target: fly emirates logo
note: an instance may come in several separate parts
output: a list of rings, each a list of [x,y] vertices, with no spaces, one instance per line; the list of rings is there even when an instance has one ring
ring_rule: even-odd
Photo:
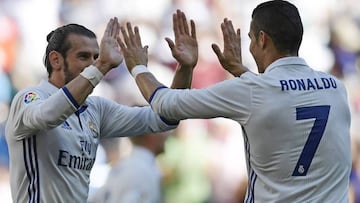
[[[94,164],[95,160],[95,153],[92,157],[91,154],[91,150],[92,144],[89,142],[85,141],[81,140],[83,141],[80,141],[81,149],[82,152],[81,155],[71,154],[71,152],[64,150],[59,150],[58,155],[57,165],[59,166],[68,167],[75,169],[85,170],[90,171],[92,168]]]

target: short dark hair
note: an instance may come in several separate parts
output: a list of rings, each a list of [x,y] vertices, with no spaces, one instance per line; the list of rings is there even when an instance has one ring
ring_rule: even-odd
[[[71,44],[68,40],[68,36],[71,34],[76,34],[86,36],[90,38],[96,38],[96,37],[95,33],[85,27],[81,25],[75,24],[68,24],[63,26],[62,26],[50,32],[47,36],[47,40],[48,44],[46,48],[46,52],[44,58],[44,65],[46,66],[49,77],[51,76],[52,72],[52,67],[49,61],[49,53],[52,51],[56,51],[60,53],[65,59],[66,57],[66,52],[71,48]]]
[[[254,32],[256,37],[258,37],[258,35],[261,30],[268,34],[272,39],[276,48],[277,48],[280,53],[287,54],[297,54],[302,40],[303,32],[303,27],[300,15],[297,8],[292,4],[286,1],[280,0],[272,0],[260,4],[253,10],[252,17],[252,28]]]

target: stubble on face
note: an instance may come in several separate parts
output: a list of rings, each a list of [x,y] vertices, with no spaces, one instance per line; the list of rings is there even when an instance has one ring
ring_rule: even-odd
[[[63,67],[64,75],[64,79],[65,85],[69,83],[71,81],[76,77],[78,76],[76,75],[75,74],[71,72],[68,64],[66,60],[64,62],[64,69]]]

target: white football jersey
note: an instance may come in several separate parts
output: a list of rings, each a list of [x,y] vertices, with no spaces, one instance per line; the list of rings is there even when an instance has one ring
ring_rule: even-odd
[[[93,96],[88,97],[84,105],[79,106],[64,86],[60,90],[46,81],[42,81],[38,86],[20,91],[13,100],[8,120],[6,126],[6,139],[9,146],[10,164],[10,179],[13,202],[45,202],[82,203],[86,202],[89,188],[89,175],[94,163],[99,139],[106,138],[138,135],[174,129],[177,125],[166,123],[148,107],[128,107],[103,98]]]
[[[181,90],[160,89],[153,93],[151,104],[153,109],[161,115],[170,119],[205,118],[224,117],[237,121],[242,127],[244,137],[249,180],[247,194],[245,202],[262,202],[266,203],[273,202],[320,202],[348,202],[349,180],[351,165],[350,140],[350,114],[345,86],[332,75],[310,69],[303,59],[296,57],[287,57],[276,61],[269,66],[264,73],[258,75],[248,72],[243,74],[239,77],[219,83],[205,89]]]

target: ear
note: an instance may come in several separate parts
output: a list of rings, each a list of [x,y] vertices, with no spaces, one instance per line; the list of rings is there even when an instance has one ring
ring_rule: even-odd
[[[53,69],[53,71],[57,71],[61,70],[62,65],[63,61],[63,57],[62,56],[59,52],[55,51],[51,51],[49,54],[49,61]]]
[[[258,36],[259,40],[259,45],[264,49],[268,46],[269,40],[269,35],[265,32],[261,30],[260,32],[259,30],[259,38]]]

